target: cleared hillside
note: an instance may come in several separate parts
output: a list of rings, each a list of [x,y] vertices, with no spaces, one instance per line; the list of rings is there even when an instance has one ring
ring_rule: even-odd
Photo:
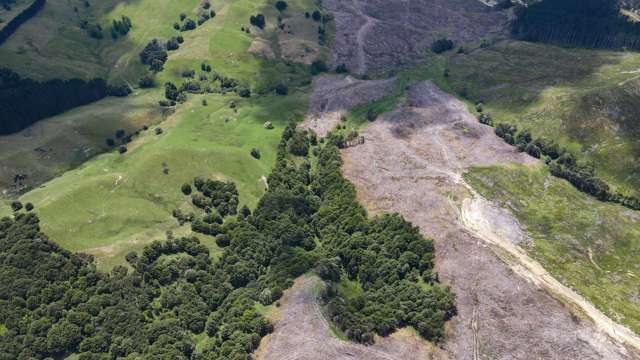
[[[443,82],[457,93],[473,102],[482,101],[485,113],[492,115],[495,123],[504,122],[517,125],[519,129],[529,129],[534,137],[543,136],[553,139],[573,152],[595,168],[595,173],[623,194],[638,195],[640,190],[640,164],[637,160],[640,155],[640,124],[637,120],[637,110],[640,106],[640,55],[632,52],[616,52],[581,49],[567,49],[555,46],[517,41],[502,41],[493,46],[451,55],[447,58],[445,67],[450,70]]]

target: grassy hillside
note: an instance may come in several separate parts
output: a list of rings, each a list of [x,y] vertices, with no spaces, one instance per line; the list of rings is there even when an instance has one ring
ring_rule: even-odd
[[[24,76],[40,80],[54,78],[86,78],[101,77],[113,82],[127,81],[134,84],[145,71],[138,58],[139,51],[153,38],[167,39],[182,34],[173,28],[173,24],[179,21],[179,16],[182,12],[194,20],[202,0],[173,1],[169,0],[113,0],[91,1],[87,8],[82,0],[48,0],[44,9],[20,28],[0,49],[0,66],[9,67]],[[196,30],[182,33],[185,38],[185,50],[173,55],[174,61],[169,70],[193,64],[192,60],[205,58],[211,60],[212,67],[230,70],[227,76],[250,78],[258,73],[254,70],[261,62],[246,51],[257,34],[246,34],[240,31],[240,27],[247,26],[249,17],[261,11],[267,19],[267,32],[256,31],[269,41],[276,39],[276,49],[279,42],[313,44],[317,42],[317,26],[310,20],[304,18],[304,11],[314,11],[317,7],[312,0],[299,0],[289,1],[289,7],[282,17],[291,27],[291,34],[283,33],[278,41],[274,36],[278,12],[273,6],[274,1],[220,0],[210,2],[218,16],[206,22]],[[119,19],[124,15],[131,19],[133,26],[128,35],[113,41],[109,32],[113,19]],[[93,39],[80,25],[84,19],[90,24],[100,24],[104,30],[104,38],[100,40]],[[287,60],[296,60],[298,54],[294,51]],[[262,76],[274,76],[275,70]],[[297,52],[303,51],[302,46]]]
[[[640,333],[640,214],[617,205],[600,202],[574,189],[568,182],[552,177],[544,167],[534,169],[514,166],[509,168],[497,167],[472,169],[464,178],[484,196],[511,210],[533,239],[534,244],[526,250],[559,280],[578,291],[613,319]]]
[[[269,3],[244,0],[213,3],[218,15],[195,30],[182,33],[185,41],[179,50],[171,52],[164,71],[156,79],[157,89],[136,91],[134,95],[124,98],[109,98],[62,114],[38,123],[19,133],[0,137],[0,193],[13,191],[13,181],[16,174],[27,174],[26,185],[35,186],[80,164],[92,156],[105,150],[105,139],[112,136],[117,129],[125,129],[128,133],[163,120],[166,114],[156,103],[164,97],[160,88],[165,81],[171,81],[179,85],[182,81],[181,74],[183,70],[199,70],[202,61],[212,65],[214,71],[236,79],[256,92],[270,92],[278,82],[286,82],[293,89],[311,82],[307,66],[282,61],[279,57],[268,59],[251,54],[248,50],[256,39],[268,38],[277,44],[280,40],[291,43],[312,44],[326,52],[326,47],[318,46],[316,23],[304,17],[304,12],[317,8],[308,0],[289,1],[289,9],[283,13],[284,22],[291,25],[291,34],[276,30],[277,11]],[[114,67],[114,72],[129,66],[135,85],[138,71],[144,71],[137,54],[151,37],[177,35],[172,26],[181,11],[176,5],[162,7],[167,15],[148,19],[151,23],[137,22],[141,25],[136,27],[136,18],[146,19],[146,9],[157,7],[146,0],[122,2],[110,10],[108,18],[118,18],[125,14],[133,19],[134,26],[125,39],[118,40],[114,47],[119,51],[128,51]],[[58,53],[33,52],[48,56],[37,59],[46,63],[45,68],[29,60],[30,53],[15,54],[16,58],[2,54],[11,47],[7,43],[0,48],[0,65],[26,69],[26,73],[42,73],[48,76],[82,76],[76,71],[85,71],[86,77],[103,76],[98,68],[81,70],[92,60],[71,46],[61,49],[52,44]],[[249,17],[258,12],[266,13],[267,25],[265,32],[254,29],[250,35],[239,30],[247,25]],[[24,24],[37,28],[42,20],[38,14],[33,23]],[[76,25],[60,24],[65,32],[74,29]],[[136,45],[127,50],[127,42],[135,39]],[[84,64],[76,66],[72,59],[76,56]],[[45,11],[54,11],[59,2],[51,0],[53,8]],[[21,27],[16,36],[28,36]],[[82,50],[88,43],[78,42],[77,46]],[[79,39],[90,39],[84,32]],[[72,73],[59,66],[68,66]],[[108,63],[104,63],[105,69],[109,69]],[[307,53],[300,50],[301,56]]]
[[[138,53],[151,38],[171,35],[173,31],[171,26],[180,12],[190,10],[196,7],[198,0],[177,1],[163,0],[157,1],[141,0],[125,1],[113,0],[91,1],[87,8],[81,0],[49,0],[41,12],[22,26],[0,49],[0,65],[11,68],[24,76],[40,80],[54,78],[69,78],[73,77],[86,78],[101,77],[112,81],[119,80],[136,81],[144,69],[138,60]],[[109,32],[111,20],[125,13],[132,19],[133,27],[126,37],[114,40],[110,37]],[[104,30],[104,39],[98,40],[90,37],[86,30],[80,28],[80,23],[85,20],[91,24],[100,24]]]
[[[306,109],[306,89],[311,77],[307,66],[282,61],[279,56],[267,59],[249,53],[248,49],[256,38],[267,38],[279,43],[279,33],[276,29],[277,12],[271,3],[242,0],[212,3],[218,15],[195,30],[183,33],[184,41],[179,50],[171,52],[163,71],[156,80],[156,84],[172,81],[180,85],[182,70],[199,70],[201,62],[207,62],[220,74],[237,79],[240,83],[251,88],[254,95],[249,99],[220,94],[192,95],[161,123],[163,116],[156,104],[165,94],[160,88],[137,91],[136,95],[124,99],[110,98],[42,122],[26,132],[38,135],[38,126],[45,127],[47,135],[35,136],[31,146],[17,146],[25,140],[16,134],[5,158],[0,158],[2,164],[10,164],[27,169],[35,163],[41,164],[43,176],[50,176],[79,160],[67,157],[52,162],[34,158],[33,147],[57,146],[67,140],[72,144],[81,143],[83,147],[103,146],[105,137],[117,129],[158,123],[164,133],[156,136],[154,125],[128,145],[129,151],[123,155],[113,152],[95,157],[79,167],[22,196],[20,200],[33,202],[42,220],[43,229],[55,241],[71,251],[84,251],[97,255],[99,265],[104,269],[124,262],[123,256],[130,250],[139,250],[149,241],[163,237],[166,230],[184,231],[171,216],[172,210],[178,207],[190,208],[187,199],[180,193],[180,186],[198,175],[231,180],[238,185],[241,203],[254,206],[264,191],[263,176],[268,175],[274,163],[276,147],[285,124],[292,120],[299,120]],[[122,3],[108,13],[115,18],[125,14],[133,19],[134,27],[129,39],[144,39],[136,25],[136,16],[148,16],[148,9],[162,6],[142,0]],[[316,7],[310,0],[289,1],[290,7],[283,17],[300,28],[316,28],[317,24],[305,18],[303,9],[312,10]],[[240,27],[248,25],[249,16],[258,12],[266,14],[268,26],[265,31],[241,32]],[[150,16],[149,33],[161,28],[171,30],[181,11],[174,7],[171,20]],[[282,81],[289,85],[290,95],[285,97],[273,94],[273,87]],[[292,34],[299,34],[301,41],[317,41],[315,32],[294,30]],[[262,156],[259,161],[249,155],[252,147],[260,149]],[[263,123],[272,120],[275,130],[264,130]],[[131,63],[139,64],[137,50],[132,55]],[[231,108],[232,101],[238,104],[237,111]]]
[[[271,96],[242,102],[239,98],[217,95],[206,96],[208,107],[202,105],[200,96],[194,96],[162,125],[164,134],[156,135],[154,129],[144,132],[140,138],[130,144],[128,153],[121,155],[115,152],[98,156],[77,169],[70,171],[21,197],[21,201],[34,203],[41,219],[44,231],[64,248],[74,251],[84,251],[97,255],[99,265],[106,267],[125,262],[123,258],[128,251],[141,249],[149,241],[163,237],[166,230],[177,229],[178,223],[170,214],[177,207],[189,207],[188,200],[180,191],[180,186],[198,176],[236,181],[239,190],[241,203],[254,207],[265,186],[262,176],[267,176],[275,159],[275,151],[288,116],[272,116],[304,107],[305,97],[301,95],[282,97]],[[263,155],[260,160],[253,159],[249,154],[252,147],[258,147]],[[264,121],[273,121],[277,129],[266,131],[263,127]],[[232,101],[239,101],[239,110],[236,114],[228,105]],[[166,166],[170,170],[167,175],[162,171]]]
[[[124,129],[128,134],[146,126],[161,122],[170,112],[159,107],[157,102],[161,95],[159,91],[146,91],[137,93],[126,98],[108,98],[89,105],[80,107],[59,115],[37,123],[22,131],[11,135],[0,137],[0,193],[20,190],[15,187],[14,177],[17,173],[27,175],[23,185],[36,186],[82,163],[93,156],[108,149],[104,139],[114,136],[116,129]]]
[[[548,45],[511,41],[503,41],[491,47],[481,48],[467,54],[459,53],[450,55],[447,66],[450,74],[446,80],[451,88],[470,99],[483,101],[485,110],[498,122],[505,121],[530,129],[535,136],[544,136],[556,139],[563,145],[582,155],[586,161],[593,162],[597,174],[623,193],[639,195],[640,183],[640,164],[637,160],[640,155],[640,124],[637,119],[640,102],[640,54],[631,52],[616,52],[579,49],[569,49]]]

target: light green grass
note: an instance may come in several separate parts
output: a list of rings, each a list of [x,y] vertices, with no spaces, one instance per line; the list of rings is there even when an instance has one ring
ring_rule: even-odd
[[[246,100],[219,95],[207,95],[208,106],[201,106],[201,96],[194,96],[162,125],[166,132],[158,137],[151,128],[129,146],[129,152],[122,156],[114,152],[98,156],[77,169],[70,171],[21,197],[22,202],[33,202],[41,219],[44,232],[66,249],[73,251],[84,251],[97,255],[98,265],[104,268],[123,263],[123,257],[128,251],[140,249],[151,240],[163,238],[165,231],[177,229],[177,221],[171,217],[171,211],[189,200],[180,193],[180,185],[198,176],[211,177],[234,181],[239,188],[241,204],[254,206],[265,190],[261,176],[267,176],[275,160],[275,153],[281,132],[289,118],[286,114],[293,109],[305,108],[306,99],[305,95],[297,94],[286,97],[272,96]],[[249,155],[251,147],[258,147],[263,155],[259,161]],[[270,131],[263,129],[263,123],[268,120],[274,122],[276,129]],[[234,113],[227,105],[233,100],[240,104],[238,113]],[[163,162],[170,170],[168,175],[163,174]]]
[[[560,281],[579,292],[613,319],[626,325],[640,334],[640,213],[614,204],[600,202],[574,189],[568,182],[551,176],[545,167],[533,169],[522,166],[475,168],[465,175],[468,182],[484,196],[511,210],[532,237],[534,245],[525,249]]]
[[[206,60],[220,74],[235,78],[263,95],[245,99],[220,94],[190,95],[187,103],[178,106],[175,113],[161,123],[165,133],[157,137],[152,127],[129,145],[129,150],[124,156],[113,152],[97,156],[22,196],[20,200],[34,203],[44,232],[63,247],[73,251],[82,251],[96,255],[98,265],[104,269],[124,263],[124,255],[130,251],[139,251],[152,240],[161,239],[169,229],[177,236],[190,233],[188,226],[179,227],[171,212],[177,207],[189,209],[188,199],[181,194],[180,185],[200,175],[234,181],[238,187],[241,203],[253,207],[264,192],[263,176],[267,177],[275,160],[275,154],[282,130],[289,121],[299,121],[306,110],[309,73],[307,67],[259,58],[246,52],[253,37],[240,31],[240,27],[247,24],[249,16],[260,11],[267,13],[267,22],[275,22],[271,3],[242,0],[213,2],[218,16],[194,30],[184,33],[185,43],[178,51],[172,52],[156,83],[170,80],[180,84],[180,72],[185,69],[199,69],[201,62]],[[129,128],[127,120],[116,119],[139,111],[142,117],[152,109],[159,112],[159,107],[150,105],[162,98],[162,89],[140,90],[138,95],[124,99],[110,98],[42,122],[43,126],[62,124],[52,132],[33,141],[33,148],[41,143],[54,144],[77,141],[76,132],[91,134],[83,146],[103,144],[105,137],[119,127]],[[171,32],[174,17],[168,22],[163,15],[151,18],[143,5],[152,10],[163,5],[139,0],[109,8],[108,17],[118,17],[123,14],[132,18],[134,26],[129,39],[143,42],[147,35],[141,34],[143,22],[136,22],[137,17],[147,17],[149,34],[158,33],[162,21]],[[7,146],[6,162],[46,168],[43,176],[65,170],[83,160],[65,158],[53,163],[39,159],[22,163],[20,159],[34,158],[29,149],[16,137],[14,146]],[[290,82],[290,95],[285,97],[272,95],[267,91],[280,81]],[[298,0],[290,2],[296,8],[314,8],[311,0]],[[212,238],[200,236],[202,240],[211,250],[214,257],[219,253]],[[259,161],[248,155],[252,147],[260,149],[262,156]],[[272,121],[277,128],[270,131],[262,128],[265,121]],[[240,105],[237,114],[228,106],[233,100]],[[9,214],[7,199],[0,214]],[[157,123],[161,115],[146,116]],[[163,174],[163,163],[169,168],[169,174]],[[175,17],[181,12],[174,5]],[[202,99],[207,99],[208,106],[202,106]],[[28,131],[37,131],[38,124]]]
[[[262,12],[267,17],[268,29],[264,36],[268,38],[274,36],[278,13],[272,1],[232,0],[212,1],[212,7],[218,15],[195,30],[181,33],[173,28],[173,24],[179,21],[179,14],[183,12],[190,18],[196,20],[200,0],[133,0],[129,1],[107,0],[92,2],[90,8],[85,8],[81,1],[49,0],[42,11],[23,25],[0,49],[0,66],[9,67],[24,76],[39,80],[55,78],[87,78],[101,77],[113,82],[128,82],[134,85],[146,70],[139,60],[139,53],[152,38],[166,39],[182,34],[185,40],[179,51],[170,52],[170,59],[159,79],[161,83],[169,79],[177,79],[183,68],[198,68],[203,59],[208,61],[215,70],[254,86],[259,87],[267,82],[272,82],[292,71],[284,64],[269,63],[246,52],[256,34],[246,34],[239,29],[248,26],[250,16]],[[127,15],[132,21],[133,27],[126,36],[113,41],[109,32],[111,21]],[[316,31],[316,25],[310,20],[303,23],[296,18],[291,20],[297,30],[294,35],[281,35],[308,41],[318,40],[309,36]],[[304,9],[316,9],[312,0],[291,0],[284,18],[296,16],[304,19]],[[92,23],[102,24],[105,37],[100,40],[93,39],[78,25],[85,19]],[[73,12],[74,7],[78,7],[78,13]]]
[[[0,137],[0,194],[4,190],[15,191],[13,180],[16,174],[28,174],[27,183],[38,185],[82,163],[92,157],[107,150],[106,138],[114,138],[114,134],[117,129],[124,129],[128,134],[145,126],[159,123],[168,113],[158,106],[157,101],[161,96],[160,91],[146,91],[137,93],[126,98],[114,98],[110,97],[88,105],[80,107],[37,123],[22,131],[11,135]]]
[[[15,174],[28,174],[27,184],[37,185],[78,165],[95,155],[106,150],[105,139],[113,136],[115,130],[121,128],[130,132],[139,129],[144,125],[159,123],[164,118],[162,109],[157,106],[157,101],[163,98],[162,83],[172,81],[179,86],[182,82],[181,74],[183,70],[199,70],[202,62],[210,63],[217,72],[225,76],[235,78],[253,90],[254,94],[271,92],[274,86],[281,81],[289,84],[290,92],[305,87],[311,81],[308,68],[299,64],[289,64],[277,59],[268,60],[249,54],[247,50],[256,34],[247,34],[239,30],[248,23],[249,15],[262,11],[267,14],[268,28],[274,32],[277,13],[273,5],[263,1],[216,1],[213,5],[218,15],[193,31],[184,32],[185,42],[179,50],[171,52],[164,71],[156,79],[157,89],[141,90],[126,98],[109,98],[87,105],[39,122],[21,132],[0,138],[0,197],[4,190],[14,193],[13,181]],[[150,38],[158,36],[167,37],[179,34],[171,26],[178,18],[178,14],[183,10],[193,19],[197,2],[181,2],[159,3],[148,0],[136,0],[129,2],[121,2],[116,6],[92,5],[91,12],[104,12],[107,19],[118,18],[123,15],[131,16],[134,26],[125,41],[134,41],[136,49],[124,54],[117,64],[111,66],[109,61],[105,60],[104,66],[117,72],[129,67],[139,66],[138,52]],[[64,69],[41,68],[38,63],[29,61],[30,53],[21,53],[14,64],[11,57],[4,57],[3,53],[10,45],[0,47],[0,66],[23,66],[32,71],[43,71],[49,75],[66,77]],[[82,66],[74,64],[74,56],[78,55],[84,61],[90,62],[91,58],[86,55],[76,54],[74,46],[66,46],[60,54],[47,54],[46,65],[55,67],[59,57],[64,56],[62,64],[71,66],[74,71],[84,71]],[[51,0],[51,7],[41,20],[38,15],[30,26],[38,29],[47,18],[61,16],[66,7],[58,0]],[[298,12],[289,15],[305,18],[300,9],[315,7],[310,0],[296,0],[290,2],[290,7]],[[315,28],[315,24],[307,22],[296,26],[304,40],[308,40],[308,28]],[[73,29],[73,24],[61,22],[58,26],[66,31]],[[160,15],[148,16],[148,10],[162,7]],[[86,77],[104,76],[94,70],[88,70]],[[286,117],[283,112],[271,115],[278,117]],[[78,47],[88,45],[79,42]]]
[[[573,48],[567,49],[551,45],[511,41],[502,41],[493,46],[472,50],[467,54],[449,53],[446,66],[450,69],[450,76],[439,83],[460,94],[466,92],[470,100],[483,100],[485,111],[493,116],[495,122],[507,122],[518,125],[522,129],[530,129],[535,136],[545,136],[557,140],[564,146],[579,154],[586,161],[593,162],[597,174],[621,192],[638,196],[640,187],[640,166],[637,160],[640,150],[637,140],[640,135],[640,124],[636,121],[640,104],[640,54],[631,52],[616,52]]]
[[[39,13],[20,27],[0,49],[0,65],[11,68],[24,76],[40,80],[54,78],[89,78],[100,77],[114,81],[124,81],[135,82],[144,70],[138,59],[138,53],[148,41],[155,37],[167,37],[174,32],[172,26],[181,11],[189,12],[199,4],[200,0],[184,0],[180,1],[164,0],[136,0],[126,1],[110,0],[92,1],[90,7],[86,8],[81,1],[57,0],[49,0]],[[116,40],[112,39],[109,32],[111,20],[125,14],[132,19],[133,27],[127,36]],[[85,19],[91,23],[101,24],[104,30],[104,38],[100,40],[93,39],[78,25]],[[73,12],[74,7],[78,7],[78,13]]]

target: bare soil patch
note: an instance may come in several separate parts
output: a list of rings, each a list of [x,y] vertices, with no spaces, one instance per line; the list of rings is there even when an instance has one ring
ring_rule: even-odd
[[[311,98],[309,111],[301,127],[314,130],[320,136],[324,136],[339,123],[342,116],[346,115],[347,111],[358,105],[362,104],[382,98],[391,94],[395,83],[395,79],[379,80],[359,80],[349,76],[320,76],[314,82],[314,90]]]
[[[296,279],[293,287],[286,291],[281,301],[281,319],[276,324],[274,333],[263,339],[259,348],[254,357],[259,360],[282,360],[341,359],[392,360],[415,360],[438,359],[437,354],[431,355],[434,351],[432,346],[407,330],[401,330],[386,338],[377,338],[375,344],[371,346],[366,346],[342,340],[336,337],[333,333],[321,310],[320,297],[324,289],[324,284],[318,277],[306,275]]]
[[[374,212],[398,212],[419,227],[424,235],[436,239],[437,267],[441,281],[450,285],[456,294],[459,314],[450,322],[445,343],[437,352],[440,356],[458,359],[494,358],[499,359],[615,359],[636,358],[639,354],[618,344],[596,329],[591,321],[575,315],[549,291],[554,290],[520,275],[531,274],[527,264],[520,263],[503,245],[513,246],[523,239],[520,233],[502,232],[508,241],[499,244],[488,241],[463,218],[461,209],[469,211],[469,201],[477,196],[465,185],[461,175],[468,166],[517,163],[539,166],[538,161],[519,153],[496,137],[490,128],[478,123],[462,103],[427,81],[412,87],[406,106],[379,119],[364,131],[365,145],[344,150],[344,175],[357,186],[359,198]],[[489,221],[483,217],[479,223],[489,229],[517,228],[517,222],[505,211],[482,211],[477,214],[495,217]]]
[[[478,39],[489,33],[503,30],[507,22],[507,16],[500,12],[492,11],[490,7],[476,0],[403,0],[399,1],[379,0],[323,0],[323,6],[332,12],[336,21],[336,30],[334,51],[332,61],[334,65],[345,64],[353,72],[359,74],[374,73],[412,64],[424,58],[433,41],[439,38],[446,37],[459,44],[466,41]]]

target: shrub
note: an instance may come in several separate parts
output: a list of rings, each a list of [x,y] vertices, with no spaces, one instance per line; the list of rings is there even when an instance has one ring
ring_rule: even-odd
[[[287,2],[282,0],[278,0],[275,4],[276,9],[281,12],[285,11],[286,10],[288,6]]]
[[[229,236],[226,234],[218,234],[215,239],[216,245],[218,245],[220,247],[225,247],[229,246],[231,241],[230,240]]]
[[[150,88],[154,86],[155,82],[155,77],[153,73],[146,73],[139,81],[139,86],[142,88]]]
[[[34,205],[30,202],[27,202],[25,205],[25,210],[28,212],[32,211],[34,209]]]
[[[171,100],[176,101],[179,95],[179,92],[177,88],[173,83],[169,82],[168,82],[166,83],[165,84],[165,97],[169,100]]]
[[[116,146],[115,145],[115,140],[111,138],[107,138],[106,141],[106,145],[110,147]]]
[[[237,93],[240,97],[247,98],[248,98],[251,96],[251,92],[248,88],[244,87],[240,87],[239,89],[238,87]]]
[[[541,154],[540,148],[539,148],[534,144],[528,144],[526,147],[526,152],[530,155],[536,158],[540,158]]]
[[[176,38],[172,38],[166,42],[166,49],[170,51],[179,49],[179,45]]]
[[[250,155],[256,159],[260,159],[261,158],[261,154],[259,150],[256,148],[252,148],[250,152]]]
[[[454,45],[453,41],[444,38],[434,41],[431,46],[431,49],[434,53],[439,54],[452,49]]]
[[[121,146],[120,146],[118,150],[120,154],[122,154],[126,153],[128,149],[127,148],[127,147],[123,145]]]
[[[190,195],[192,193],[192,189],[190,184],[186,183],[182,185],[181,190],[184,195]]]
[[[11,203],[11,207],[14,212],[18,212],[19,211],[23,208],[23,204],[19,201],[14,201]]]
[[[288,94],[288,89],[287,85],[283,83],[279,83],[275,88],[275,92],[279,95],[283,95],[283,96]]]
[[[250,24],[257,27],[261,29],[264,29],[266,22],[265,18],[263,14],[258,14],[254,16],[251,16],[250,19]]]
[[[140,53],[139,55],[142,63],[146,65],[151,65],[154,60],[159,60],[163,64],[166,62],[168,55],[163,45],[156,38],[150,41]]]
[[[349,70],[345,64],[341,64],[337,66],[335,70],[336,72],[337,73],[342,74],[349,73]]]
[[[478,116],[478,119],[481,124],[492,126],[494,125],[493,120],[490,115],[483,113]]]
[[[323,72],[327,72],[328,68],[325,62],[321,60],[317,60],[312,63],[310,67],[312,75],[316,75]]]
[[[368,121],[372,122],[376,120],[378,116],[377,112],[375,110],[371,109],[370,108],[367,112],[366,117]]]
[[[194,30],[196,27],[196,23],[194,20],[190,19],[186,19],[182,26],[181,31],[187,31]]]
[[[312,14],[311,16],[314,21],[319,22],[322,20],[322,14],[317,10],[315,10]]]

